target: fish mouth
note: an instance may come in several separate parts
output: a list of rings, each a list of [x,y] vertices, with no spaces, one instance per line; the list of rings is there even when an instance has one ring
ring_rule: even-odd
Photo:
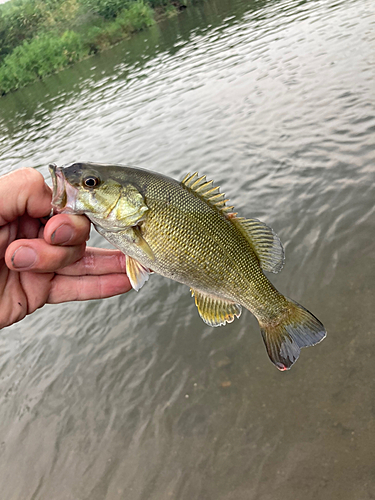
[[[76,200],[77,198],[78,190],[69,184],[66,179],[63,172],[63,168],[55,166],[57,164],[49,164],[49,170],[52,180],[53,187],[52,202],[51,202],[54,213],[78,213],[75,209]]]

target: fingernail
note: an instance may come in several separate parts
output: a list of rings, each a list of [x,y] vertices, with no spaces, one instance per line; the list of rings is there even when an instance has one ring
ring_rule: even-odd
[[[59,245],[68,243],[72,238],[73,236],[73,231],[72,227],[66,224],[63,224],[60,226],[52,233],[51,238],[51,242],[54,244],[59,244]]]
[[[37,255],[34,249],[25,246],[21,246],[16,250],[11,259],[12,264],[14,268],[21,269],[29,268],[35,263],[37,259]]]

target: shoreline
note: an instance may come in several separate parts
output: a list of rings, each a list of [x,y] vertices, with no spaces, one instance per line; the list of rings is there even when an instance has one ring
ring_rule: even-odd
[[[60,11],[63,7],[63,1],[60,5],[61,9],[56,9],[52,12],[58,20],[54,25],[54,29],[46,31],[46,20],[42,19],[33,36],[24,39],[4,56],[0,60],[0,97],[61,71],[77,62],[81,61],[106,50],[129,38],[134,34],[144,30],[170,17],[174,17],[187,8],[187,3],[182,0],[165,0],[164,6],[156,5],[152,8],[152,0],[148,3],[143,0],[134,0],[128,7],[117,12],[112,12],[110,19],[108,13],[99,11],[94,13],[90,10],[84,11],[80,2],[86,0],[71,0],[74,9],[63,17]],[[23,6],[27,6],[30,0],[24,0]],[[12,0],[4,5],[12,5]],[[9,32],[15,27],[10,25]],[[4,15],[0,5],[0,14]],[[96,0],[100,8],[100,0]]]

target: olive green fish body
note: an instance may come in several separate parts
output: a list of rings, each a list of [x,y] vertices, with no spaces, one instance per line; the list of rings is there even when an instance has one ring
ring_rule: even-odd
[[[133,182],[139,186],[144,186],[143,191],[145,202],[149,209],[147,217],[141,226],[141,233],[153,252],[155,260],[151,260],[148,256],[139,251],[138,246],[114,233],[99,231],[111,242],[125,253],[135,258],[145,266],[157,273],[186,285],[193,289],[241,304],[257,316],[269,318],[271,308],[278,310],[287,304],[283,296],[279,294],[261,270],[258,260],[249,242],[236,228],[232,219],[224,215],[220,209],[211,206],[180,184],[169,183],[169,179],[157,178],[152,182],[147,182],[148,173],[139,172],[138,179],[133,177]]]
[[[128,167],[76,163],[64,168],[50,167],[54,183],[54,204],[59,210],[85,214],[91,219],[99,233],[127,255],[127,272],[135,289],[139,289],[152,271],[189,286],[194,296],[198,311],[204,321],[211,326],[220,326],[240,316],[242,306],[251,311],[258,319],[269,356],[275,365],[282,370],[289,369],[298,357],[301,347],[315,344],[323,339],[326,333],[322,324],[301,306],[280,294],[264,274],[263,270],[278,272],[283,264],[284,254],[279,238],[269,227],[256,219],[244,219],[236,215],[216,186],[195,174],[186,176],[182,182],[146,170]]]
[[[166,206],[159,202],[149,204],[151,213],[142,229],[145,238],[154,252],[158,266],[154,270],[162,275],[185,284],[194,289],[240,303],[254,313],[263,309],[263,296],[265,292],[277,302],[281,297],[260,269],[258,260],[249,242],[237,230],[232,221],[219,210],[209,206],[202,200],[193,196],[190,192],[182,189],[177,203]]]

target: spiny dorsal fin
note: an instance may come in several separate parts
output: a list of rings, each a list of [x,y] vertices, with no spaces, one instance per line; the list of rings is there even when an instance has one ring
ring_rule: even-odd
[[[259,260],[260,265],[263,270],[277,273],[282,269],[284,262],[284,251],[280,240],[276,233],[268,226],[257,219],[247,219],[239,217],[233,211],[234,206],[226,206],[227,199],[225,199],[225,195],[221,193],[219,187],[213,187],[213,181],[207,181],[205,176],[199,177],[197,172],[193,174],[187,174],[181,184],[188,189],[204,200],[210,205],[220,210],[237,228],[249,242]]]
[[[234,318],[235,317],[239,318],[242,311],[241,305],[213,296],[205,294],[197,290],[191,289],[192,296],[194,296],[196,305],[198,309],[199,314],[204,322],[210,326],[215,327],[223,325],[233,322]]]
[[[223,214],[227,214],[233,210],[233,206],[226,206],[227,199],[225,199],[225,194],[220,193],[220,188],[213,186],[213,181],[207,181],[205,176],[199,177],[197,171],[193,174],[187,174],[180,184],[187,188],[209,204],[210,205],[220,210]]]
[[[260,265],[263,270],[277,273],[282,269],[284,262],[284,250],[280,240],[276,233],[267,225],[257,219],[248,219],[237,217],[231,217],[232,222],[250,243],[255,253],[259,260]]]

